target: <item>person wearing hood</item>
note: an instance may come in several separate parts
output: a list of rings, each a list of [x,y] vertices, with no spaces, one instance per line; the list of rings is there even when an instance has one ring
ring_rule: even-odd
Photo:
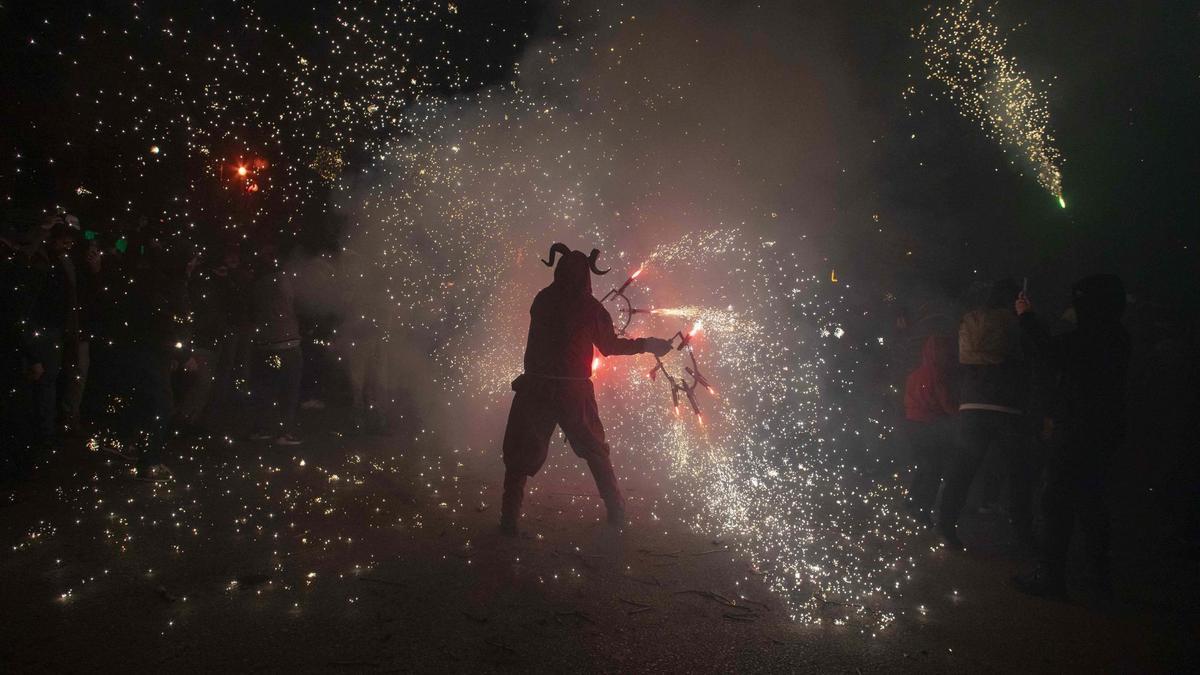
[[[252,287],[253,351],[250,371],[258,427],[250,436],[251,440],[262,441],[274,440],[277,445],[294,446],[303,443],[296,434],[296,420],[302,374],[301,333],[295,305],[295,292],[291,274],[276,260],[277,248],[268,244],[260,253],[259,270]]]
[[[907,376],[904,391],[904,408],[909,440],[916,463],[908,496],[909,507],[922,523],[932,526],[932,512],[942,480],[945,462],[949,451],[954,445],[953,423],[958,413],[957,393],[954,387],[956,376],[956,350],[953,337],[946,335],[929,335],[925,340],[922,350],[920,365]]]
[[[526,481],[540,470],[547,457],[550,440],[556,426],[561,428],[576,455],[587,462],[606,506],[609,524],[624,525],[624,504],[612,466],[590,376],[594,348],[606,356],[651,353],[661,357],[671,350],[671,342],[658,338],[629,339],[618,336],[609,313],[592,294],[590,273],[606,274],[595,267],[599,251],[594,249],[589,256],[556,242],[544,264],[554,267],[554,281],[536,295],[530,310],[531,319],[524,356],[524,373],[511,384],[515,393],[502,443],[505,472],[500,529],[506,534],[516,535]],[[555,267],[555,255],[562,255]]]
[[[1024,329],[1030,334],[1038,357],[1056,371],[1058,380],[1049,409],[1057,444],[1049,463],[1047,483],[1043,501],[1046,529],[1041,564],[1032,574],[1015,579],[1019,589],[1036,596],[1066,597],[1066,560],[1076,518],[1082,527],[1093,580],[1098,588],[1108,589],[1110,521],[1106,499],[1109,466],[1112,455],[1121,447],[1125,437],[1125,396],[1131,349],[1129,336],[1121,322],[1127,296],[1122,282],[1117,276],[1105,274],[1086,277],[1072,287],[1072,303],[1076,317],[1076,329],[1052,338],[1034,314],[1030,300],[1022,293],[1014,305]]]
[[[973,482],[989,452],[994,448],[1008,468],[1012,523],[1018,539],[1027,544],[1033,540],[1032,493],[1034,482],[1030,474],[1030,442],[1025,415],[1029,397],[1031,372],[1027,363],[1021,326],[1012,307],[1022,289],[1010,278],[994,283],[985,306],[966,313],[959,326],[959,362],[961,366],[960,411],[960,448],[947,476],[940,511],[939,532],[948,546],[963,549],[956,527]]]
[[[127,439],[139,448],[135,466],[137,479],[150,482],[172,480],[173,472],[163,461],[174,409],[174,398],[171,385],[172,372],[182,367],[185,372],[196,367],[191,348],[192,316],[187,296],[183,257],[152,239],[145,244],[135,243],[113,274],[100,299],[107,319],[96,343],[104,345],[97,364],[100,368],[99,380],[108,383],[105,407],[116,410],[116,421]]]
[[[76,243],[71,256],[64,263],[64,268],[69,268],[75,291],[76,330],[65,339],[62,367],[61,415],[63,431],[69,435],[82,434],[82,423],[81,412],[88,383],[91,359],[91,340],[98,326],[97,305],[102,269],[102,252],[96,238],[89,239],[81,232],[75,232]]]
[[[0,236],[0,287],[6,289],[0,295],[0,316],[5,317],[0,323],[0,433],[0,485],[10,480],[28,478],[37,457],[34,446],[37,439],[35,403],[36,381],[44,376],[43,357],[37,327],[30,321],[39,280],[20,244]]]
[[[37,282],[30,320],[34,331],[32,369],[36,376],[31,374],[35,415],[34,424],[40,449],[45,450],[57,445],[60,436],[57,421],[60,371],[63,365],[64,351],[73,350],[79,331],[79,320],[76,279],[76,272],[70,255],[75,243],[74,233],[61,218],[56,218],[41,244],[33,250],[31,265]]]

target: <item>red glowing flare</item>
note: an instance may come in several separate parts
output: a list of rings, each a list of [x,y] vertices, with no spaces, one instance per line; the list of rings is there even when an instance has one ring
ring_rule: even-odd
[[[678,405],[677,405],[673,407],[673,408],[675,416],[678,417],[679,415],[679,409]]]
[[[596,356],[592,359],[591,369],[592,373],[595,373],[601,365],[601,361],[600,357]]]
[[[695,323],[688,335],[689,338],[695,336],[703,327],[703,322],[699,320],[695,322]]]
[[[636,279],[642,272],[645,264],[643,263],[631,276],[632,279]]]
[[[240,164],[236,170],[238,175],[242,177],[246,176],[248,174],[248,170],[246,166]]]
[[[704,424],[704,419],[702,415],[703,414],[697,413],[697,418],[700,425],[703,426]]]

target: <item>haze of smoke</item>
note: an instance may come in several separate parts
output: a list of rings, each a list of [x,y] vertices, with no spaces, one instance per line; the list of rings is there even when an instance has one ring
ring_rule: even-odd
[[[493,288],[518,286],[530,297],[550,280],[548,271],[533,260],[556,240],[584,250],[599,246],[616,276],[632,269],[653,246],[701,228],[737,227],[747,234],[792,241],[830,226],[834,219],[833,183],[848,161],[838,153],[834,116],[852,104],[839,83],[844,79],[828,44],[828,28],[807,18],[820,13],[787,7],[696,9],[673,3],[637,3],[623,11],[562,6],[550,35],[527,48],[513,81],[412,114],[414,119],[440,119],[389,145],[384,168],[362,177],[343,206],[353,224],[343,243],[367,268],[348,272],[377,275],[381,266],[398,300],[395,332],[441,353],[462,349],[462,370],[473,368],[468,352],[479,346],[462,343],[480,320],[495,321]],[[423,386],[414,392],[425,410],[442,410],[457,392]],[[496,420],[482,418],[471,444],[483,445],[497,433]],[[504,307],[525,320],[527,307]]]

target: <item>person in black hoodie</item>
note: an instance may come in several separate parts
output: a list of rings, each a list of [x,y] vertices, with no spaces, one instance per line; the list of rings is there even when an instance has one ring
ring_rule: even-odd
[[[45,450],[57,445],[59,436],[57,425],[58,384],[65,346],[69,341],[73,350],[78,333],[77,291],[75,271],[71,263],[70,253],[75,243],[74,235],[68,225],[59,218],[47,232],[45,240],[31,251],[31,268],[35,282],[34,298],[29,319],[33,338],[31,343],[32,363],[36,376],[31,375],[35,416],[34,423],[39,450]]]
[[[186,292],[186,281],[183,262],[154,241],[141,245],[135,242],[119,271],[105,288],[104,309],[110,316],[104,337],[108,343],[105,360],[111,374],[110,404],[119,410],[125,431],[134,438],[139,451],[136,461],[136,475],[139,480],[159,481],[172,479],[172,472],[162,461],[174,405],[170,376],[173,369],[195,370],[195,360],[191,356],[191,315]]]
[[[96,297],[99,279],[102,271],[102,253],[96,239],[87,240],[82,232],[76,232],[73,253],[64,263],[64,268],[69,269],[74,289],[75,304],[74,311],[74,330],[66,334],[63,351],[60,399],[62,428],[65,434],[72,435],[81,432],[81,410],[89,377],[91,354],[91,339],[97,326],[96,307]]]
[[[36,439],[33,383],[45,376],[34,327],[30,319],[35,299],[37,280],[28,258],[17,243],[0,236],[0,288],[5,289],[0,295],[0,364],[0,483],[13,479],[24,479],[31,472],[35,457],[33,445]]]
[[[1058,445],[1049,463],[1047,485],[1043,500],[1046,529],[1041,565],[1031,574],[1015,578],[1019,590],[1043,597],[1066,597],[1066,557],[1077,517],[1082,527],[1093,579],[1097,586],[1107,590],[1109,570],[1110,521],[1106,498],[1109,466],[1112,455],[1121,447],[1125,436],[1125,391],[1131,351],[1129,335],[1121,323],[1126,297],[1122,281],[1113,274],[1089,276],[1072,286],[1072,300],[1077,322],[1076,330],[1051,338],[1036,317],[1029,300],[1022,294],[1014,304],[1023,328],[1032,337],[1037,356],[1057,372],[1057,383],[1049,409]]]
[[[205,412],[217,383],[217,371],[220,357],[227,349],[226,344],[231,336],[229,298],[241,289],[234,288],[225,259],[216,264],[205,264],[197,257],[188,264],[187,295],[193,315],[192,352],[195,368],[184,380],[181,387],[175,422],[178,430],[189,435],[203,434]]]
[[[278,249],[271,244],[262,248],[257,273],[251,289],[253,326],[252,331],[253,351],[250,371],[256,414],[256,430],[250,435],[251,440],[262,441],[274,440],[276,445],[293,446],[303,443],[296,434],[298,405],[303,369],[300,326],[295,305],[294,274],[285,270],[277,257]]]

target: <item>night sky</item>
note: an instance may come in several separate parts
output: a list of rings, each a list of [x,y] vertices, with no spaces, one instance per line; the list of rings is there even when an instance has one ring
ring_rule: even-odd
[[[997,19],[1012,32],[1009,48],[1033,78],[1057,78],[1049,94],[1051,126],[1063,155],[1065,212],[1010,161],[1004,151],[946,103],[924,93],[907,101],[899,94],[912,74],[928,93],[911,29],[921,21],[922,6],[907,2],[814,3],[796,10],[818,17],[829,33],[828,48],[850,76],[843,83],[858,107],[836,117],[837,144],[850,168],[835,187],[837,211],[828,231],[828,254],[848,270],[889,270],[881,285],[921,280],[952,294],[973,280],[1008,274],[1032,277],[1033,290],[1060,289],[1074,277],[1099,270],[1120,270],[1133,290],[1169,303],[1196,300],[1197,139],[1190,123],[1197,110],[1198,43],[1195,37],[1200,17],[1191,3],[1007,2],[998,5]],[[287,2],[130,3],[96,1],[72,3],[8,2],[2,9],[5,96],[0,108],[1,143],[0,182],[7,225],[18,225],[51,204],[62,204],[94,225],[132,220],[143,213],[179,219],[181,195],[191,200],[186,218],[217,224],[244,207],[214,173],[214,156],[241,162],[254,155],[303,155],[292,137],[273,138],[251,116],[279,114],[280,75],[269,68],[235,74],[221,70],[231,49],[255,54],[254,63],[287,62],[299,53],[316,53],[328,42],[310,29],[345,12],[332,3],[299,9]],[[451,14],[438,2],[428,17],[414,17],[406,53],[421,69],[421,84],[397,90],[396,107],[472,91],[504,80],[527,45],[553,32],[555,10],[536,2],[465,2]],[[187,120],[196,120],[202,82],[226,82],[231,93],[255,92],[262,100],[232,102],[221,118],[226,127],[203,158],[187,150]],[[286,212],[293,220],[292,232],[329,229],[325,189],[310,176],[298,176],[307,186],[303,205],[275,194],[257,197],[256,217],[277,220]],[[408,133],[402,124],[383,124],[364,130],[381,138]],[[370,171],[368,160],[348,154],[347,172]],[[253,30],[245,17],[250,5],[267,32]],[[264,191],[281,180],[277,173],[262,177]],[[339,83],[352,99],[354,83]],[[330,65],[353,59],[328,56]],[[83,185],[94,195],[74,194]],[[882,233],[871,216],[881,215]]]

